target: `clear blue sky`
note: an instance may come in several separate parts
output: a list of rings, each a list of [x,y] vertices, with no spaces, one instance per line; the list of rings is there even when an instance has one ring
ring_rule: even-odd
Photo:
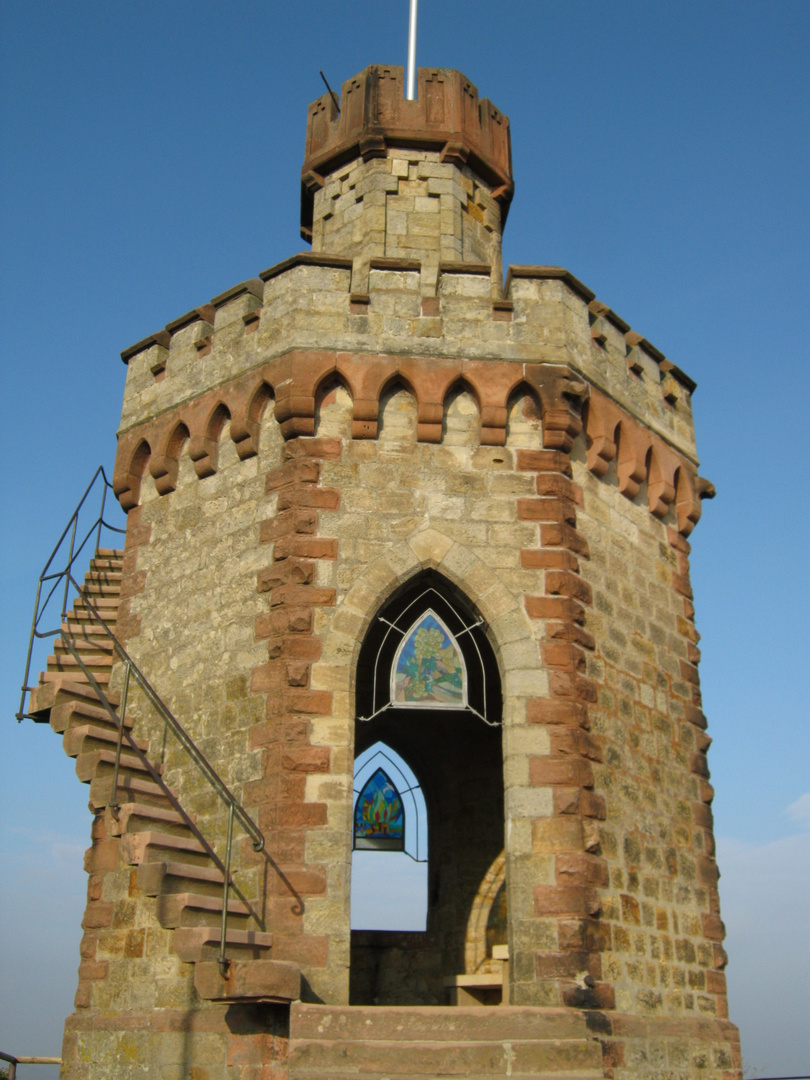
[[[805,1010],[810,997],[810,797],[807,664],[808,542],[808,148],[810,5],[805,2],[570,3],[421,0],[418,63],[459,68],[511,119],[516,193],[505,237],[504,262],[564,265],[697,381],[696,425],[703,470],[720,492],[693,535],[693,575],[703,650],[702,681],[711,734],[723,911],[728,927],[730,1002],[748,1065],[769,1075],[810,1071]],[[125,371],[119,351],[227,288],[305,247],[298,234],[299,179],[307,104],[321,93],[320,67],[335,86],[370,63],[405,63],[408,0],[247,4],[6,0],[2,12],[2,315],[3,385],[2,554],[3,594],[0,749],[4,774],[0,898],[0,1049],[58,1054],[63,1015],[71,1010],[85,882],[80,855],[88,840],[87,794],[52,731],[14,722],[35,578],[95,465],[112,466]]]

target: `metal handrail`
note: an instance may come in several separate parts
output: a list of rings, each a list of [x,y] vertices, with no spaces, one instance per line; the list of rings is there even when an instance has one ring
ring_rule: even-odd
[[[230,963],[225,956],[229,892],[231,887],[239,894],[230,872],[234,817],[238,818],[250,836],[253,849],[258,852],[265,848],[265,838],[262,832],[137,666],[91,601],[71,577],[71,584],[78,589],[93,620],[108,637],[115,653],[124,665],[124,687],[118,709],[113,705],[91,671],[87,668],[68,631],[61,628],[56,632],[70,652],[118,730],[118,736],[114,768],[111,809],[118,813],[118,778],[123,738],[142,761],[155,781],[159,783],[223,874],[223,897],[219,965],[224,978]],[[129,684],[133,679],[164,722],[164,746],[166,728],[169,729],[228,809],[228,826],[224,865],[214,849],[169,790],[158,770],[139,748],[133,736],[125,730],[125,710]]]
[[[8,1080],[15,1080],[16,1076],[16,1065],[21,1064],[54,1065],[62,1065],[62,1057],[33,1056],[15,1056],[0,1051],[0,1060],[9,1063]]]
[[[61,619],[66,618],[69,595],[69,578],[73,565],[82,553],[91,537],[95,534],[94,553],[99,551],[102,528],[114,533],[125,534],[125,529],[111,524],[104,519],[107,496],[113,489],[102,466],[99,466],[78,503],[46,563],[38,581],[34,612],[28,646],[20,704],[16,717],[20,721],[26,717],[25,704],[26,695],[32,688],[29,683],[34,642],[37,637],[50,636],[36,633],[39,623],[64,577],[64,588],[61,607]],[[77,545],[77,532],[82,512],[99,480],[101,484],[100,504],[98,512]],[[50,572],[52,565],[69,533],[70,537],[65,568],[55,572]],[[43,587],[49,584],[50,588],[43,600]]]
[[[25,695],[35,688],[28,685],[34,640],[59,637],[75,661],[118,730],[113,776],[111,809],[116,815],[121,808],[117,800],[121,753],[124,739],[165,793],[224,876],[219,963],[220,973],[225,977],[230,963],[225,956],[229,894],[232,887],[238,897],[247,903],[233,881],[230,871],[234,820],[238,819],[251,838],[253,849],[258,852],[265,848],[264,835],[135,663],[84,590],[70,573],[74,563],[90,537],[95,533],[97,554],[102,526],[120,532],[124,531],[107,524],[103,518],[107,489],[111,487],[103,470],[99,467],[52,553],[39,579],[18,719],[34,718],[25,708]],[[224,863],[164,782],[159,771],[137,745],[136,740],[125,729],[127,697],[133,679],[164,723],[164,748],[166,731],[170,730],[205,779],[228,808],[228,825]],[[67,604],[72,588],[81,599],[90,617],[107,637],[114,653],[124,665],[124,682],[118,709],[113,705],[76,648],[71,634],[63,623],[67,615]],[[77,548],[75,542],[80,512],[100,474],[103,483],[100,513]],[[59,628],[40,630],[50,601],[63,581],[64,585]],[[50,572],[56,555],[69,532],[70,540],[67,565],[60,571]],[[43,602],[42,587],[45,582],[53,582]],[[260,925],[262,921],[253,913]]]

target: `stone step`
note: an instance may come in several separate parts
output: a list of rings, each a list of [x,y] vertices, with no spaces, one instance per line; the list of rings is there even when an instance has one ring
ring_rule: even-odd
[[[110,805],[114,801],[120,804],[135,800],[168,808],[172,805],[163,787],[147,776],[140,775],[136,776],[120,773],[115,798],[113,799],[112,785],[113,777],[112,770],[91,780],[89,802],[91,809],[98,810]]]
[[[88,683],[77,680],[72,674],[56,673],[54,678],[34,688],[30,693],[29,712],[40,722],[48,722],[50,710],[55,706],[60,706],[72,701],[82,702],[94,706],[99,706],[97,694]],[[111,704],[117,707],[119,699],[117,694],[104,692]]]
[[[122,860],[131,865],[141,865],[149,863],[164,862],[168,859],[181,857],[185,860],[189,860],[192,865],[210,865],[210,856],[200,841],[189,832],[184,836],[151,829],[125,834],[121,840],[120,850]]]
[[[195,988],[202,999],[223,1002],[277,1002],[286,1003],[300,998],[301,984],[301,972],[297,964],[281,961],[259,959],[245,962],[238,960],[231,961],[224,979],[217,963],[213,961],[198,962],[195,966],[194,977]]]
[[[69,676],[70,680],[77,684],[83,683],[91,688],[90,680],[75,664],[68,669],[68,665],[62,665],[55,663],[53,668],[39,674],[40,686],[58,682],[63,679],[65,675]],[[93,673],[97,683],[102,687],[106,686],[109,680],[110,670],[108,666],[104,671]]]
[[[108,618],[108,613],[112,613],[113,622],[119,606],[119,597],[118,592],[113,596],[91,596],[88,602],[81,596],[77,596],[72,609],[72,614],[74,618],[81,618],[83,612],[87,612],[89,607],[93,608],[104,618]]]
[[[221,890],[217,896],[209,896],[192,892],[163,894],[158,899],[158,916],[161,926],[168,929],[183,927],[210,927],[221,923],[222,907],[223,907]],[[232,896],[228,900],[228,928],[245,929],[245,924],[252,916],[250,906]]]
[[[459,1042],[480,1040],[493,1041],[503,1038],[523,1041],[535,1039],[546,1040],[567,1040],[590,1037],[584,1013],[573,1009],[537,1008],[517,1006],[335,1006],[300,1004],[291,1017],[291,1037],[313,1040],[319,1038],[353,1041],[365,1039],[431,1042],[447,1038]]]
[[[221,939],[221,931],[219,927],[182,927],[175,930],[173,936],[173,947],[176,954],[185,962],[217,961]],[[226,935],[226,952],[230,959],[237,956],[241,959],[258,961],[266,958],[272,948],[273,934],[264,932],[251,930],[227,930]]]
[[[110,581],[98,576],[88,579],[86,576],[83,588],[83,595],[90,597],[93,604],[96,605],[96,598],[101,597],[114,597],[117,602],[120,595],[120,579],[121,575],[118,575],[118,581]]]
[[[111,724],[104,726],[86,723],[72,725],[65,733],[63,737],[63,746],[68,756],[73,757],[99,749],[117,745],[118,732]],[[146,752],[148,748],[148,741],[141,739],[135,739],[135,744],[142,752]],[[126,737],[122,742],[122,754],[126,752],[132,745]]]
[[[82,782],[88,783],[107,772],[112,776],[115,766],[115,748],[108,749],[96,749],[82,753],[76,758],[75,770],[78,777]],[[138,775],[151,776],[150,771],[140,757],[130,751],[126,752],[122,751],[119,762],[119,781],[125,775]],[[160,772],[160,766],[155,766],[155,771]]]
[[[91,566],[99,559],[113,559],[120,562],[123,560],[124,554],[124,549],[104,548],[98,548],[93,559],[91,561]]]
[[[138,887],[147,895],[154,896],[165,894],[192,892],[213,897],[222,894],[223,874],[210,860],[207,866],[173,860],[148,862],[143,863],[138,867],[137,876]]]
[[[112,662],[114,655],[114,648],[110,639],[103,631],[91,632],[92,624],[78,624],[75,633],[66,622],[62,627],[63,632],[69,636],[72,647],[84,657],[84,653],[103,654],[108,663]],[[61,638],[56,638],[54,645],[54,653],[59,654],[68,652],[68,647]]]
[[[81,654],[81,663],[94,674],[99,682],[108,683],[112,665],[110,654],[98,651],[88,651]],[[62,644],[61,648],[56,645],[54,654],[48,657],[47,663],[49,671],[75,672],[77,676],[84,674],[78,661],[66,647]]]
[[[371,1077],[375,1080],[380,1076],[385,1080],[440,1080],[451,1074],[439,1073],[435,1070],[424,1073],[403,1072],[400,1068],[387,1067],[382,1070],[374,1069],[369,1073],[350,1070],[345,1072],[331,1066],[328,1070],[302,1068],[298,1066],[290,1066],[287,1075],[287,1080],[341,1080],[345,1078]],[[507,1063],[502,1071],[493,1073],[462,1073],[463,1080],[493,1080],[493,1077],[503,1077],[509,1080],[576,1080],[604,1080],[605,1074],[603,1070],[590,1067],[586,1070],[564,1071],[543,1069],[542,1072],[514,1072],[514,1066]]]
[[[574,1076],[590,1080],[603,1080],[601,1043],[594,1039],[517,1041],[505,1038],[498,1041],[473,1041],[455,1042],[449,1037],[439,1041],[414,1042],[388,1041],[340,1041],[291,1039],[288,1052],[288,1079],[295,1080],[319,1076],[325,1080],[335,1080],[339,1077],[392,1077],[431,1079],[437,1077],[497,1077],[521,1075],[569,1080]]]
[[[136,802],[128,802],[120,805],[117,815],[111,819],[111,835],[122,836],[126,833],[133,833],[153,829],[157,824],[162,832],[173,832],[177,835],[188,835],[190,831],[189,826],[182,814],[175,810],[164,807]]]
[[[98,699],[94,693],[92,699],[95,704],[83,701],[71,700],[55,705],[50,712],[50,726],[58,733],[66,732],[73,724],[83,725],[90,723],[97,727],[103,727],[117,735],[117,728],[106,709],[98,703]],[[129,730],[133,727],[133,721],[131,716],[127,716],[124,722],[125,728]],[[108,693],[108,698],[114,697]]]

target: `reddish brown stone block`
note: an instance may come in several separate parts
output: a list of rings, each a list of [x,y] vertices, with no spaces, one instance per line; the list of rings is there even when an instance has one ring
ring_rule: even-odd
[[[576,529],[566,523],[545,523],[540,526],[541,545],[545,548],[563,547],[580,555],[584,558],[590,558],[590,552],[587,540],[578,533]]]
[[[257,590],[261,593],[267,592],[289,584],[298,585],[307,585],[311,583],[314,575],[314,567],[311,561],[290,558],[259,571],[257,575]]]
[[[542,661],[546,667],[578,672],[583,672],[586,666],[585,657],[581,650],[569,643],[551,642],[543,642],[540,646]]]
[[[342,454],[342,443],[339,438],[324,437],[298,438],[289,440],[284,444],[284,458],[307,457],[325,460],[339,460]]]
[[[516,454],[516,469],[523,471],[545,471],[563,474],[570,477],[573,473],[569,454],[553,450],[539,450],[517,449]]]
[[[690,600],[693,598],[693,594],[690,582],[688,576],[680,573],[673,573],[672,578],[673,586],[677,592]]]
[[[533,890],[535,914],[539,916],[558,915],[584,916],[597,915],[601,909],[601,901],[596,891],[588,888],[544,885],[536,885]]]
[[[114,906],[111,902],[97,901],[93,901],[87,905],[82,923],[82,928],[87,929],[104,928],[112,925]]]
[[[272,606],[286,605],[292,607],[334,606],[335,600],[335,590],[306,585],[288,585],[277,587],[272,591],[271,600]]]
[[[291,688],[284,692],[284,710],[291,713],[303,713],[311,715],[330,716],[332,709],[332,693],[327,691]]]
[[[563,499],[582,507],[582,492],[580,487],[572,482],[569,478],[561,473],[538,473],[536,480],[536,486],[537,494],[541,496],[549,496],[559,499]]]
[[[295,687],[305,687],[309,685],[310,671],[310,664],[298,661],[286,664],[286,678],[288,685]]]
[[[588,605],[592,604],[593,599],[591,586],[577,575],[569,572],[555,571],[547,571],[545,575],[545,584],[546,592],[550,595],[561,595],[574,598]]]
[[[594,780],[592,767],[590,763],[578,758],[565,759],[546,757],[531,757],[530,762],[530,783],[534,786],[570,786],[592,787]]]
[[[557,671],[550,671],[549,676],[549,684],[552,694],[560,698],[577,700],[595,704],[598,699],[598,693],[596,683],[591,679],[573,673]]]
[[[283,757],[283,765],[284,769],[308,773],[329,773],[330,766],[331,751],[329,747],[301,747],[292,752],[285,753]]]
[[[282,537],[286,537],[292,534],[314,534],[317,529],[317,511],[313,509],[301,509],[297,508],[288,510],[262,522],[260,526],[260,542],[272,542]]]
[[[281,466],[270,471],[266,476],[265,489],[268,494],[290,484],[317,484],[320,478],[321,470],[321,463],[316,460],[298,458],[296,459],[289,459]]]
[[[520,550],[521,566],[527,569],[551,569],[578,572],[579,568],[579,561],[573,553],[562,548],[548,549],[541,549],[532,548]]]
[[[315,509],[337,510],[340,504],[340,492],[333,488],[322,488],[299,484],[295,484],[284,487],[280,490],[278,498],[278,508],[280,512],[292,508],[306,507]]]
[[[529,617],[539,619],[547,619],[571,621],[577,623],[585,622],[585,610],[579,603],[567,597],[549,597],[527,596],[524,599],[524,605]]]
[[[273,559],[280,560],[291,558],[323,559],[334,560],[338,555],[338,541],[334,539],[296,535],[288,535],[275,540],[273,551]]]
[[[323,803],[307,803],[282,806],[278,807],[278,823],[281,828],[305,828],[316,827],[327,823],[327,805]]]
[[[588,718],[587,705],[577,702],[539,698],[529,699],[527,706],[527,719],[529,723],[537,723],[588,728]]]
[[[721,942],[725,938],[726,934],[725,926],[719,916],[712,914],[703,914],[701,918],[704,937],[711,941]]]
[[[593,635],[586,631],[583,627],[571,622],[546,622],[546,635],[549,640],[557,640],[566,641],[580,646],[591,651],[595,649],[595,640]]]
[[[555,859],[555,872],[557,883],[564,886],[573,884],[605,888],[609,885],[609,873],[607,863],[603,858],[580,852],[558,853]]]
[[[576,523],[576,505],[569,500],[557,498],[519,498],[517,502],[517,520],[542,523],[563,523],[573,527]]]
[[[580,756],[600,763],[603,759],[602,740],[578,728],[553,729],[550,734],[551,748],[551,755],[565,757]]]

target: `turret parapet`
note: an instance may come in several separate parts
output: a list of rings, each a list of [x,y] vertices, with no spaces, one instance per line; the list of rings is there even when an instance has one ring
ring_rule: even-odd
[[[305,157],[302,174],[301,228],[306,240],[312,237],[314,193],[323,186],[326,176],[355,159],[367,161],[386,156],[391,148],[438,152],[440,162],[467,166],[483,180],[500,206],[503,223],[514,191],[509,121],[488,99],[479,100],[476,86],[459,71],[439,68],[419,68],[417,99],[404,100],[404,71],[402,67],[371,65],[342,85],[340,112],[329,92],[309,105]]]

